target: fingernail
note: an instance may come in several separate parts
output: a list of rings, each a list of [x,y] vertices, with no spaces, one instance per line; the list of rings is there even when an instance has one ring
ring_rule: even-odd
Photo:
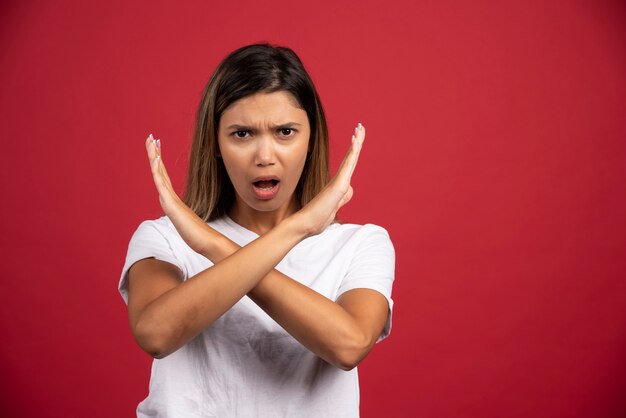
[[[160,148],[160,139],[157,139],[156,144],[157,148]]]
[[[355,135],[353,135],[352,138],[352,143],[354,143],[355,139]]]
[[[359,121],[358,126],[358,128],[361,129],[362,125]]]
[[[149,138],[150,140],[154,140],[153,135],[151,134],[149,134]]]

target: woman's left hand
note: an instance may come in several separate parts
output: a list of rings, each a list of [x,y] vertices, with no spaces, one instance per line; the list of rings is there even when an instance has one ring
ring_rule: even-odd
[[[337,211],[343,206],[350,201],[353,195],[353,189],[351,185],[351,179],[357,164],[359,156],[365,137],[365,128],[359,123],[355,129],[354,135],[352,137],[352,143],[345,156],[336,174],[320,193],[316,196],[294,215],[296,221],[304,235],[308,236],[317,234],[323,231],[335,218]]]
[[[155,140],[151,133],[146,141],[146,147],[154,182],[158,192],[160,204],[164,212],[172,222],[180,235],[190,248],[196,252],[209,257],[208,252],[211,239],[216,237],[217,232],[212,229],[189,208],[179,197],[174,190],[161,156],[161,146],[160,139]]]

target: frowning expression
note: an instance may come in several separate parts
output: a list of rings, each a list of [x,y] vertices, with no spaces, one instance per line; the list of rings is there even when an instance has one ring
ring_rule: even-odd
[[[309,144],[310,130],[309,121],[306,113],[290,93],[283,91],[268,93],[258,93],[241,99],[233,103],[222,113],[219,123],[218,137],[219,151],[227,172],[236,192],[236,204],[240,209],[249,208],[258,211],[288,210],[295,202],[295,190],[305,165]]]

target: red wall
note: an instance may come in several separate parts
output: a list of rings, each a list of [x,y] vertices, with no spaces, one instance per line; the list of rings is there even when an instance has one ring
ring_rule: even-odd
[[[331,131],[333,168],[337,166],[356,122],[363,122],[369,131],[355,179],[355,197],[342,214],[348,221],[379,223],[389,230],[397,250],[394,325],[391,337],[376,347],[362,365],[362,417],[626,417],[626,241],[626,161],[626,6],[618,1],[326,2],[208,2],[68,1],[4,1],[0,7],[0,181],[2,193],[0,243],[3,256],[0,361],[0,413],[6,417],[132,417],[137,403],[147,394],[150,358],[135,345],[128,327],[125,305],[115,289],[130,236],[140,221],[160,215],[143,146],[147,133],[154,132],[166,145],[170,172],[182,191],[194,115],[202,88],[218,62],[231,50],[248,43],[265,40],[294,47],[309,69],[326,106]]]

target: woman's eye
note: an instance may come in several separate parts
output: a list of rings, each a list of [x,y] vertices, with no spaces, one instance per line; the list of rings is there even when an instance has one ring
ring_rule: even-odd
[[[248,135],[248,131],[237,131],[233,134],[238,138],[244,138]]]
[[[294,132],[295,131],[291,128],[284,128],[280,129],[280,134],[283,136],[291,136]]]

